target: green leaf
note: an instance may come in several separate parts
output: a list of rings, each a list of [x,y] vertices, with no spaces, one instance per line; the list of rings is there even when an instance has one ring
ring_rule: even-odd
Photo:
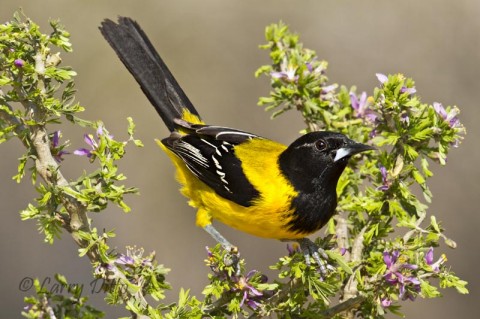
[[[420,286],[421,288],[421,294],[427,298],[433,298],[440,297],[441,295],[437,288],[433,286],[428,282],[424,280],[421,280]]]
[[[403,144],[404,154],[406,158],[410,161],[414,161],[418,156],[419,155],[415,148],[407,144]]]
[[[18,174],[12,177],[17,183],[20,183],[23,178],[25,174],[25,167],[29,157],[27,156],[29,155],[23,155],[19,160],[19,162],[17,170]]]
[[[57,273],[56,275],[55,273],[55,278],[58,282],[64,286],[67,286],[68,284],[66,277],[62,275]]]
[[[353,272],[351,268],[349,267],[344,258],[340,254],[335,251],[331,250],[325,250],[325,252],[329,257],[331,259],[335,261],[346,273],[350,275],[354,273]]]
[[[52,193],[50,192],[46,192],[41,199],[38,200],[38,204],[42,206],[48,205],[47,204],[48,202],[52,196]]]
[[[38,208],[31,204],[28,204],[28,208],[22,211],[21,210],[20,216],[21,214],[21,220],[26,220],[31,219],[36,217],[40,214],[40,210],[39,212]]]
[[[256,78],[260,77],[263,74],[268,74],[272,71],[272,67],[269,65],[263,65],[255,71],[255,74],[254,74]]]
[[[462,280],[452,273],[445,273],[440,276],[440,286],[441,288],[454,287],[459,293],[464,294],[468,294],[469,292],[465,285],[469,284],[466,281]]]
[[[426,158],[422,158],[421,161],[421,165],[423,173],[427,178],[433,176],[433,174],[429,169],[429,164],[427,159]]]
[[[421,185],[424,185],[426,181],[425,180],[423,176],[415,169],[413,170],[412,171],[412,175],[416,182]]]
[[[430,219],[431,225],[435,231],[435,232],[440,233],[441,233],[440,227],[439,226],[436,220],[436,217],[435,216],[431,216]]]
[[[9,78],[5,76],[0,76],[0,86],[3,86],[8,85],[12,83],[12,80]]]

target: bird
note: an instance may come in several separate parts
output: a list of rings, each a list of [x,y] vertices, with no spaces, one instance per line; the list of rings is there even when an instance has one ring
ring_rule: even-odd
[[[315,131],[304,134],[288,146],[242,130],[205,123],[158,53],[145,33],[136,21],[127,17],[118,17],[118,23],[106,18],[99,27],[102,34],[134,78],[169,130],[171,134],[157,143],[167,154],[176,168],[176,178],[181,185],[181,193],[189,199],[189,204],[197,209],[196,224],[204,229],[228,252],[238,255],[238,249],[213,227],[214,220],[254,236],[285,241],[297,241],[309,264],[312,256],[324,273],[323,259],[328,258],[323,250],[306,237],[321,229],[334,214],[337,204],[336,184],[352,155],[375,149],[374,147],[353,141],[340,133],[328,131]]]

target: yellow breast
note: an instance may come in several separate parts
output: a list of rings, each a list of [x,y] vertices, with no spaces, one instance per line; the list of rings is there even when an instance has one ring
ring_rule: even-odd
[[[190,199],[189,204],[198,209],[197,218],[197,225],[203,227],[211,223],[212,218],[241,231],[260,237],[279,239],[288,239],[303,238],[305,234],[294,233],[288,230],[288,224],[291,219],[292,209],[290,205],[291,199],[297,195],[293,187],[281,173],[277,160],[281,152],[287,147],[272,141],[261,139],[253,139],[235,147],[235,154],[242,163],[242,168],[247,178],[260,194],[251,206],[247,207],[239,205],[218,195],[208,186],[191,173],[181,159],[157,141],[160,146],[169,156],[177,168],[177,179],[182,186],[181,191],[183,195]]]

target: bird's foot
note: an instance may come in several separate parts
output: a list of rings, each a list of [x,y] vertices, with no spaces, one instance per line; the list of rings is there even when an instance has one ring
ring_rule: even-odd
[[[300,245],[300,248],[303,254],[305,259],[305,263],[309,266],[311,265],[311,257],[318,266],[320,272],[322,276],[326,276],[328,273],[328,271],[334,270],[333,266],[329,265],[327,261],[329,258],[325,251],[309,239],[307,238],[303,238],[295,241]]]
[[[209,224],[204,227],[204,228],[222,247],[226,252],[223,259],[224,265],[228,267],[233,267],[235,274],[239,275],[241,271],[240,262],[240,255],[239,251],[237,247],[233,245],[214,228],[213,225]]]
[[[224,247],[225,251],[226,249],[226,254],[225,254],[223,259],[224,265],[228,267],[232,267],[234,270],[235,275],[239,276],[241,272],[240,261],[240,254],[237,247],[233,246],[228,248]]]

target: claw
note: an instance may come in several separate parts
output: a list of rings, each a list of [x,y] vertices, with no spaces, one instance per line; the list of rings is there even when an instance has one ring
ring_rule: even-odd
[[[239,256],[239,252],[238,247],[234,246],[231,246],[229,250],[230,254],[235,255],[237,255],[237,259]]]
[[[301,250],[304,255],[305,260],[306,264],[310,266],[311,262],[310,256],[314,259],[319,268],[321,275],[325,277],[328,273],[327,269],[328,270],[332,268],[327,262],[329,258],[323,249],[319,247],[308,238],[304,238],[296,241],[299,243]]]
[[[237,248],[237,250],[234,251],[236,252],[231,251],[226,254],[225,253],[224,260],[223,259],[225,266],[231,266],[235,271],[235,275],[238,276],[239,276],[241,272],[240,261],[240,255]]]

